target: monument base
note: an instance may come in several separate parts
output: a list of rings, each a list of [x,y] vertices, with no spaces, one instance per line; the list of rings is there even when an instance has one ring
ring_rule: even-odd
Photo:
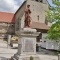
[[[13,58],[12,56],[10,60],[30,60],[31,57],[33,57],[33,60],[40,60],[40,57],[36,54],[34,55],[22,55],[18,56],[20,55],[14,55]]]
[[[36,38],[39,34],[40,33],[35,30],[37,29],[25,28],[20,32],[18,44],[18,52],[15,54],[14,54],[13,58],[12,56],[10,60],[30,60],[30,57],[33,57],[33,60],[40,60],[39,56],[36,54]]]

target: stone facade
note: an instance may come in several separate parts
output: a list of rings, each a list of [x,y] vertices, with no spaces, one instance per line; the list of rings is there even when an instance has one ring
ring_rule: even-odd
[[[0,39],[8,38],[6,37],[10,34],[11,35],[15,33],[15,24],[11,23],[6,23],[0,22]]]
[[[16,17],[15,22],[16,20],[16,24],[18,20],[22,23],[20,26],[22,29],[24,26],[24,11],[27,5],[29,4],[30,6],[30,8],[32,12],[31,17],[32,19],[31,20],[35,22],[45,23],[45,19],[46,15],[45,17],[46,12],[48,9],[48,5],[47,0],[43,0],[41,3],[40,0],[39,1],[33,0],[28,0],[24,2],[18,10],[15,15]],[[17,26],[17,25],[18,24],[14,25]]]
[[[32,12],[31,16],[32,20],[33,21],[43,23],[45,23],[45,11],[49,10],[48,9],[48,5],[45,3],[41,2],[37,1],[39,2],[36,1],[28,0],[27,3],[28,4],[30,5],[30,8]]]
[[[22,6],[19,8],[15,14],[15,30],[16,32],[19,31],[19,28],[21,28],[21,21],[23,20],[21,20],[24,13],[24,10],[26,6],[26,2],[24,2]],[[18,26],[18,30],[17,29]],[[18,22],[19,22],[19,23],[18,24]],[[22,22],[22,24],[23,24],[23,23]],[[20,25],[19,26],[19,24],[20,24]]]

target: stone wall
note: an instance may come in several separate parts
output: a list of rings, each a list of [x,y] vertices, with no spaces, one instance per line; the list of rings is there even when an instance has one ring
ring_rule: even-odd
[[[15,15],[15,30],[16,32],[20,30],[16,30],[17,28],[18,27],[18,29],[22,28],[20,27],[24,25],[20,25],[24,23],[22,22],[21,24],[21,21],[24,21],[24,19],[22,19],[24,14],[24,11],[26,6],[26,2],[24,2],[23,5],[21,5],[19,9],[18,9],[16,14]],[[20,24],[17,23],[18,21],[19,23]],[[18,25],[19,25],[20,26],[18,26]]]
[[[15,32],[15,24],[10,23],[6,23],[0,22],[0,37],[1,39],[6,38],[8,38],[6,37],[10,34],[14,34]]]
[[[30,8],[32,12],[31,15],[32,21],[40,22],[41,23],[45,23],[45,14],[48,9],[48,5],[40,2],[32,1],[28,0],[27,3],[28,4],[30,4]],[[39,15],[39,19],[38,21],[38,17]]]

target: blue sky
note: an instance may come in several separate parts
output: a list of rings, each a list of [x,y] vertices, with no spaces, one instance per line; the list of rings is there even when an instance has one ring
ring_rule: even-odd
[[[0,11],[9,12],[11,12],[15,13],[16,11],[23,2],[25,0],[0,0]],[[47,1],[52,5],[52,1],[50,0]]]
[[[49,4],[53,6],[52,1],[53,0],[48,0]]]

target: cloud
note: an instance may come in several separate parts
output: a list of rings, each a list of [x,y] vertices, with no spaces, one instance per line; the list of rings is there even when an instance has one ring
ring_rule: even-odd
[[[20,2],[23,2],[25,0],[20,0]]]
[[[11,12],[16,12],[16,11],[22,3],[24,0],[0,0],[0,11],[4,11]]]

